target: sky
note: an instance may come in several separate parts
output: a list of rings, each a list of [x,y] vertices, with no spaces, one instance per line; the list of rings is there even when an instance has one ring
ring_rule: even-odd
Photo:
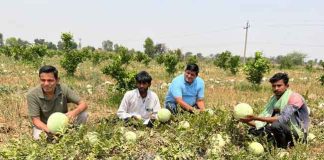
[[[205,56],[222,52],[229,49],[234,55],[243,55],[246,30],[244,28],[248,20],[250,25],[248,29],[246,56],[253,56],[256,51],[262,51],[266,57],[272,57],[289,53],[295,51],[307,54],[307,59],[324,59],[324,0],[274,0],[268,1],[258,0],[143,0],[37,0],[0,0],[0,31],[5,39],[9,37],[16,37],[32,42],[38,37],[56,43],[60,40],[61,33],[66,32],[72,33],[76,42],[81,40],[82,46],[88,46],[101,47],[102,41],[109,40],[127,47],[143,51],[144,40],[149,37],[156,43],[164,43],[170,50],[179,48],[184,52],[201,53]]]

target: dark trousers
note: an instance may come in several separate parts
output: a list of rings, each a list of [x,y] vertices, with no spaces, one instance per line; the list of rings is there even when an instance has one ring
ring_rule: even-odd
[[[290,127],[285,123],[279,123],[279,121],[277,121],[270,124],[269,124],[262,128],[258,130],[255,129],[257,128],[253,128],[249,129],[249,134],[252,134],[256,136],[262,136],[267,135],[268,140],[273,142],[275,146],[279,147],[280,148],[286,148],[294,146],[293,137],[294,137],[296,141],[298,139],[298,135],[291,132]]]
[[[175,115],[176,114],[178,113],[178,107],[182,108],[178,105],[179,104],[167,102],[164,104],[166,109],[168,109],[171,113]],[[197,105],[198,104],[193,104],[195,105],[191,106],[197,109],[199,109]]]

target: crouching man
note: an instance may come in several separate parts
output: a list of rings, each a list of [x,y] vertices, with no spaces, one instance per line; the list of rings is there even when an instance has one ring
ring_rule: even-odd
[[[33,137],[35,140],[39,139],[42,132],[45,132],[48,136],[52,135],[47,126],[47,121],[49,117],[52,113],[57,112],[65,113],[69,119],[69,122],[72,122],[76,124],[82,124],[86,122],[87,118],[87,113],[84,111],[87,109],[87,105],[77,94],[64,84],[59,84],[58,70],[52,66],[47,65],[40,68],[39,75],[40,85],[33,88],[27,93],[27,102],[29,115],[32,121],[33,127]],[[68,111],[67,103],[73,103],[77,105],[77,106],[74,110]]]
[[[277,147],[282,148],[286,148],[294,146],[294,139],[297,141],[302,141],[306,142],[307,138],[309,123],[309,117],[306,103],[303,97],[299,94],[289,89],[289,76],[285,73],[277,73],[269,80],[272,86],[274,94],[266,105],[264,110],[259,116],[251,115],[241,119],[240,121],[248,124],[253,127],[248,131],[252,134],[257,135],[264,135],[264,133],[267,133],[270,139],[274,138],[274,142]]]
[[[148,88],[151,86],[152,77],[145,71],[142,71],[137,74],[135,78],[136,82],[136,89],[129,91],[126,92],[122,100],[118,110],[117,112],[117,116],[121,119],[128,120],[126,119],[132,118],[140,120],[145,120],[156,119],[157,117],[157,112],[161,109],[159,99],[156,93],[155,93]]]

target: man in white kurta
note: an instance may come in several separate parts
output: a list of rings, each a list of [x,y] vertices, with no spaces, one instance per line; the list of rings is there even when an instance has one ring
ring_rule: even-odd
[[[136,80],[136,89],[129,91],[126,92],[124,96],[117,112],[117,116],[121,119],[125,119],[134,118],[140,120],[156,119],[157,117],[157,112],[161,109],[159,99],[157,95],[153,91],[149,90],[149,88],[151,84],[152,79],[150,75],[145,71],[142,71],[137,74],[135,78]]]

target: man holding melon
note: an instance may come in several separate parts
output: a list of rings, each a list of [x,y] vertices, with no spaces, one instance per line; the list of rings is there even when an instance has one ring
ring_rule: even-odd
[[[178,113],[177,105],[178,107],[178,105],[183,109],[190,112],[196,112],[203,111],[205,110],[204,97],[204,82],[202,78],[198,77],[199,69],[198,65],[196,64],[188,64],[186,67],[184,74],[182,74],[173,79],[165,99],[165,107],[171,111],[174,114]]]
[[[300,140],[306,142],[307,138],[309,123],[309,117],[307,105],[303,97],[299,94],[289,89],[289,76],[285,73],[276,73],[269,81],[272,85],[272,89],[274,94],[266,105],[264,111],[258,116],[253,115],[249,115],[239,120],[253,127],[249,132],[255,135],[261,135],[264,133],[268,133],[269,137],[274,137],[277,147],[284,148],[290,147],[294,146],[294,142],[293,138],[296,140]]]
[[[43,132],[47,133],[48,136],[55,134],[49,128],[47,124],[49,117],[54,113],[59,112],[64,113],[70,122],[74,122],[76,124],[80,124],[85,123],[87,119],[87,115],[85,111],[87,109],[87,105],[75,92],[65,85],[59,83],[58,71],[54,66],[46,65],[40,68],[39,73],[40,85],[33,88],[27,93],[27,97],[28,111],[32,121],[33,127],[33,138],[36,140],[40,138],[40,134]],[[67,105],[69,103],[73,103],[78,106],[74,109],[69,111]],[[61,115],[56,117],[62,117]],[[59,119],[55,121],[60,121]]]
[[[122,100],[118,110],[117,112],[117,116],[121,119],[128,120],[126,119],[133,118],[139,120],[143,120],[147,122],[151,119],[156,119],[157,117],[157,112],[161,109],[159,99],[156,93],[150,90],[149,88],[151,85],[152,77],[145,71],[141,71],[135,76],[136,84],[136,89],[129,91],[126,92]]]

